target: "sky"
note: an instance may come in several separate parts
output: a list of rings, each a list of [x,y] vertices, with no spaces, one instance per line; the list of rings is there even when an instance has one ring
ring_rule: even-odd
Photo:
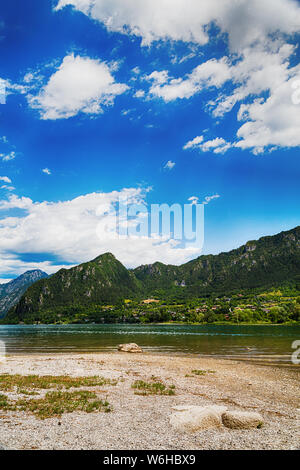
[[[300,2],[295,0],[107,0],[11,0],[0,5],[0,284],[30,269],[41,269],[49,273],[92,259],[109,250],[128,267],[159,261],[179,265],[202,254],[214,254],[236,248],[249,240],[291,229],[299,224],[300,76],[299,58]],[[130,204],[204,204],[204,245],[189,246],[169,238],[159,240],[144,236],[122,239],[113,236],[114,210],[120,197],[127,197]],[[137,225],[140,219],[138,215],[131,222]]]

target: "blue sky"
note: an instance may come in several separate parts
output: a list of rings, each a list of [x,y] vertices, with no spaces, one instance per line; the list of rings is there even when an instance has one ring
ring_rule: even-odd
[[[192,196],[205,203],[205,241],[202,253],[217,253],[235,248],[248,240],[290,229],[299,224],[300,71],[299,58],[300,3],[292,0],[253,0],[251,10],[246,0],[204,0],[200,3],[196,0],[144,0],[59,0],[12,0],[0,6],[0,85],[6,89],[6,103],[0,106],[0,279],[10,279],[28,269],[40,268],[53,273],[60,267],[86,261],[105,251],[112,251],[127,267],[157,261],[179,264],[201,254],[200,246],[189,250],[168,240],[160,244],[151,240],[113,240],[107,230],[97,226],[104,213],[98,207],[105,207],[106,225],[111,223],[111,209],[120,194],[128,194],[131,202],[187,204]]]

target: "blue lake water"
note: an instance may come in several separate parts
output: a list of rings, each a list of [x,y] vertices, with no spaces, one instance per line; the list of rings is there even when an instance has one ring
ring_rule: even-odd
[[[166,354],[191,354],[226,357],[241,359],[255,359],[274,362],[291,363],[291,355],[294,350],[291,347],[293,341],[300,340],[300,328],[297,324],[292,326],[282,325],[157,325],[124,324],[90,325],[20,325],[0,326],[0,341],[4,342],[7,354],[81,352],[114,351],[119,343],[134,342],[138,344],[146,351]]]

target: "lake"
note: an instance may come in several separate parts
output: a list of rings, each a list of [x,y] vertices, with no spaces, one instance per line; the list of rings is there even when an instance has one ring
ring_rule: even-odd
[[[138,344],[146,351],[165,354],[191,354],[215,356],[248,360],[248,359],[274,363],[291,364],[291,355],[293,351],[291,345],[294,340],[300,340],[300,328],[297,324],[292,326],[284,325],[157,325],[124,324],[90,325],[20,325],[0,326],[0,341],[4,342],[7,354],[16,354],[78,352],[114,351],[119,343],[134,342]]]

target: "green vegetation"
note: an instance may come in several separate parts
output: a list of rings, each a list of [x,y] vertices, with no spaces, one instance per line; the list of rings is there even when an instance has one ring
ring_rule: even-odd
[[[95,411],[100,411],[109,412],[112,410],[107,400],[98,400],[96,393],[84,390],[82,391],[64,392],[60,391],[55,391],[47,392],[44,397],[32,399],[27,399],[9,400],[7,396],[0,394],[0,409],[7,411],[29,411],[39,418],[42,419],[54,417],[60,417],[64,413],[70,413],[76,411],[84,411],[88,413]]]
[[[224,295],[214,294],[204,297],[177,300],[173,299],[162,299],[155,303],[146,304],[137,299],[127,303],[120,301],[115,305],[64,307],[60,307],[26,315],[22,322],[26,324],[39,324],[98,323],[102,324],[109,323],[141,323],[145,324],[156,323],[173,323],[206,324],[220,323],[229,324],[283,324],[300,322],[300,290],[297,282],[291,282],[281,286],[271,287],[267,290],[263,289],[256,289],[240,290]],[[19,323],[18,319],[14,319],[13,323]]]
[[[89,387],[108,385],[116,385],[116,381],[97,376],[89,377],[80,377],[58,376],[43,376],[33,375],[23,376],[18,374],[14,375],[6,374],[0,374],[0,391],[12,391],[17,388],[18,393],[27,394],[31,394],[29,390],[40,389],[51,389],[49,388],[64,389],[77,388],[82,386]]]
[[[43,419],[57,416],[58,417],[65,413],[70,413],[77,410],[86,412],[99,411],[110,412],[112,409],[106,400],[100,400],[95,392],[85,390],[69,391],[63,391],[62,389],[69,390],[70,388],[87,387],[94,387],[106,385],[116,385],[117,381],[97,376],[90,377],[46,376],[31,375],[25,376],[20,375],[0,374],[0,391],[13,392],[24,396],[38,395],[41,391],[49,389],[56,389],[47,392],[44,396],[40,396],[36,398],[20,398],[16,400],[11,400],[5,394],[0,394],[0,409],[8,411],[28,411],[33,413],[39,418]]]
[[[167,386],[161,382],[146,382],[141,380],[137,380],[132,384],[132,388],[135,389],[135,394],[140,395],[167,395],[172,396],[170,395],[175,395],[175,387],[176,386],[172,385]]]
[[[192,374],[200,376],[199,375],[200,375],[203,376],[201,375],[206,375],[208,373],[215,373],[215,371],[211,370],[201,370],[195,369],[197,370],[192,370]]]
[[[162,323],[166,322],[187,323],[291,323],[300,321],[300,258],[299,254],[300,226],[295,229],[269,237],[264,237],[257,241],[251,241],[238,249],[216,255],[202,256],[181,266],[164,265],[163,263],[141,266],[133,270],[128,270],[109,253],[103,255],[90,262],[67,270],[63,269],[49,278],[38,281],[29,288],[18,303],[1,322],[5,324],[121,323]]]

